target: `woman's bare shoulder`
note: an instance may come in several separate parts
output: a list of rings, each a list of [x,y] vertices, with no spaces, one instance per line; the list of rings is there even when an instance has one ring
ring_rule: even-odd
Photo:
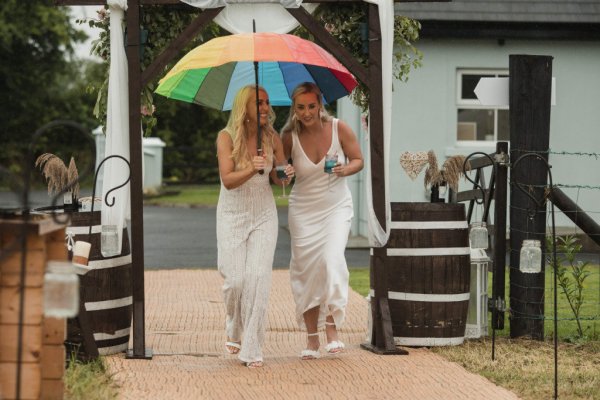
[[[350,126],[347,123],[340,119],[338,119],[338,134],[342,136],[348,136],[346,135],[356,136],[354,132]]]
[[[217,138],[217,140],[227,140],[232,141],[232,139],[231,135],[229,131],[225,129],[223,129],[218,133]]]
[[[223,149],[228,148],[232,148],[233,146],[233,140],[231,136],[227,130],[224,129],[219,132],[216,140],[216,144],[218,149],[221,148]]]

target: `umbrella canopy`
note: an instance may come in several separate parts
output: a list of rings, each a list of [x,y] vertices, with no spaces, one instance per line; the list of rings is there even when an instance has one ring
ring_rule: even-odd
[[[314,43],[292,35],[261,32],[237,34],[215,38],[195,48],[182,58],[161,80],[156,92],[167,97],[222,110],[230,110],[237,91],[244,86],[255,83],[254,62],[258,62],[258,84],[265,88],[268,93],[271,104],[275,106],[291,105],[290,95],[296,86],[303,82],[314,82],[322,91],[325,102],[329,103],[347,95],[358,85],[354,76],[328,52]]]

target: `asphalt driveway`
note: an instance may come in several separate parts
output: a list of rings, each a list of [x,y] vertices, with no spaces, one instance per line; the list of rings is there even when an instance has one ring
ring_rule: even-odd
[[[145,269],[205,268],[216,268],[217,262],[216,221],[216,207],[201,207],[197,208],[144,206],[144,243]],[[287,208],[278,208],[279,228],[277,245],[274,260],[274,268],[280,269],[289,267],[290,253],[290,238],[287,226]],[[346,249],[346,255],[349,267],[367,267],[369,263],[369,251],[366,247],[361,249]]]

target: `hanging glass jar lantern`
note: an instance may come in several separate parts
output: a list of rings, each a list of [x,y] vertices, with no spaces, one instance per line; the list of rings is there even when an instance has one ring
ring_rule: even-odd
[[[71,263],[63,261],[48,261],[46,271],[44,278],[44,287],[43,291],[44,295],[44,314],[47,317],[60,318],[70,318],[74,317],[78,314],[79,306],[79,279],[75,272]]]
[[[472,249],[488,249],[488,233],[487,226],[486,222],[474,222],[471,223],[469,235],[470,245]]]
[[[101,253],[103,257],[109,257],[114,256],[119,254],[118,249],[118,231],[116,225],[102,225],[101,234]]]
[[[520,255],[520,259],[519,268],[522,273],[540,273],[541,271],[542,258],[541,245],[539,240],[524,240],[521,248]]]

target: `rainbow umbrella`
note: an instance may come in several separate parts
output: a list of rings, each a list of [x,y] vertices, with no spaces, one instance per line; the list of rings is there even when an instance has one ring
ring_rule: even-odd
[[[195,48],[186,55],[161,79],[155,92],[166,97],[197,104],[221,110],[231,110],[233,99],[238,90],[244,86],[257,83],[267,90],[271,104],[275,106],[285,106],[291,104],[290,94],[297,85],[303,82],[314,82],[322,91],[325,102],[330,103],[347,95],[358,85],[354,76],[328,52],[314,43],[292,35],[261,32],[237,34],[215,38]],[[258,82],[256,82],[254,63],[258,62]]]

